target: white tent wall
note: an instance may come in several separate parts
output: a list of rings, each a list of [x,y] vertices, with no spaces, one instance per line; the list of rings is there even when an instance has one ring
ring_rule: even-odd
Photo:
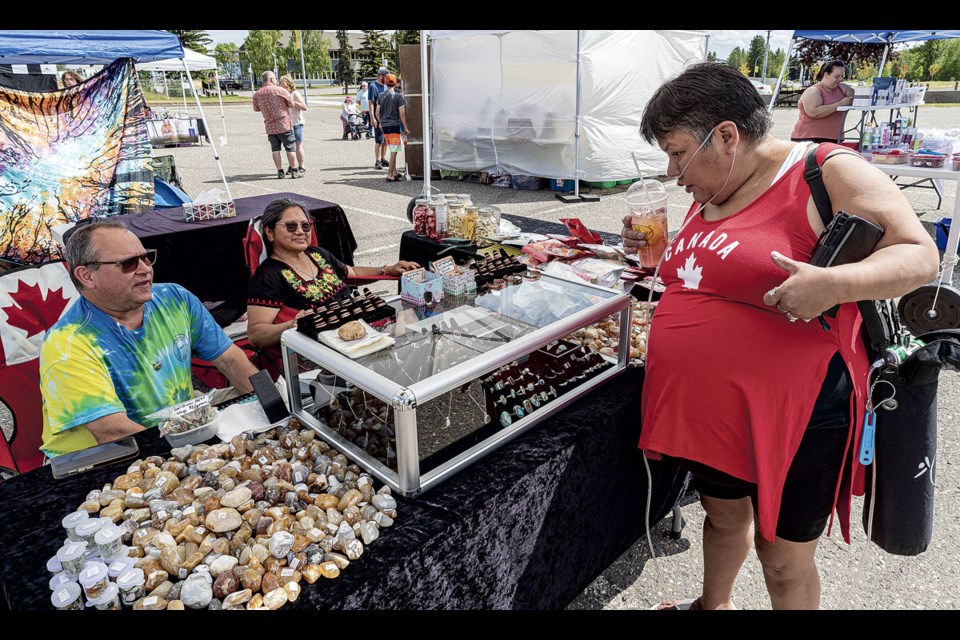
[[[552,31],[513,31],[492,33],[432,32],[431,112],[433,123],[433,167],[440,169],[498,172],[556,178],[573,178],[576,174],[577,31],[572,30]],[[643,109],[656,87],[665,79],[680,72],[686,64],[703,59],[703,33],[683,31],[581,31],[580,55],[581,97],[579,179],[591,181],[623,179],[637,176],[631,153],[635,152],[645,175],[662,174],[667,168],[662,152],[641,140],[638,129]],[[532,129],[523,126],[528,118]]]
[[[432,41],[433,73],[431,103],[434,131],[434,168],[497,172],[543,176],[569,177],[574,174],[574,128],[576,109],[576,31],[517,31],[500,34],[485,34]]]
[[[697,32],[649,30],[587,30],[582,32],[581,53],[581,109],[580,178],[589,181],[619,180],[638,177],[630,152],[635,153],[644,176],[663,175],[667,167],[666,157],[658,147],[649,144],[640,137],[639,128],[643,110],[655,91],[664,80],[678,74],[686,65],[703,60],[703,35]]]

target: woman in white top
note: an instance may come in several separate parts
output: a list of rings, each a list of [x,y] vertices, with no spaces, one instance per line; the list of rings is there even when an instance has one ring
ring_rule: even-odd
[[[288,75],[285,75],[280,78],[280,84],[291,93],[294,102],[294,106],[288,109],[293,126],[294,135],[296,142],[296,154],[298,162],[300,175],[305,174],[304,161],[304,155],[302,147],[304,122],[303,117],[303,112],[307,110],[307,106],[301,95],[296,89],[292,78]],[[291,174],[293,170],[288,168],[287,174]]]
[[[369,109],[368,82],[363,81],[357,95],[357,99],[364,123],[368,128],[366,137],[370,138],[369,124],[370,126]]]

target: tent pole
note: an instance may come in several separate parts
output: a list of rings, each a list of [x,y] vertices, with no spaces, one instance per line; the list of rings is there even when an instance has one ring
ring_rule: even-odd
[[[878,77],[883,77],[883,70],[888,56],[888,52],[890,48],[890,43],[889,39],[885,46],[882,56],[879,68],[878,69]]]
[[[302,40],[302,30],[297,30],[299,49],[300,51],[302,74],[303,94],[304,104],[308,106],[307,84],[304,52]]]
[[[422,116],[422,136],[424,169],[423,184],[423,195],[429,198],[431,189],[431,176],[432,172],[431,159],[431,138],[429,104],[429,86],[428,65],[427,30],[420,30],[421,78]]]
[[[164,91],[166,98],[169,99],[169,93],[167,80],[165,71],[161,71],[163,81]]]
[[[229,199],[233,200],[230,189],[224,174],[214,139],[211,133],[210,138],[210,143],[211,149]],[[204,115],[204,113],[195,87],[191,81],[190,85],[196,104],[200,113],[201,120],[204,122],[204,127],[208,134],[211,130]],[[181,57],[181,62],[185,71],[189,74],[187,68],[185,59]]]
[[[185,116],[186,114],[186,97],[183,85],[184,79],[183,72],[180,72],[180,88],[182,96],[183,102],[183,110]],[[191,80],[190,85],[191,89],[196,92]],[[185,58],[184,61],[184,68],[186,69]],[[189,71],[187,71],[187,76],[189,79]]]
[[[581,104],[581,30],[577,29],[577,36],[576,65],[576,86],[575,109],[575,159],[574,174],[575,190],[574,194],[576,198],[580,198],[579,180],[580,172],[580,126]]]
[[[222,144],[226,144],[227,140],[227,133],[225,121],[225,118],[222,101],[222,93],[220,88],[218,70],[214,68],[215,79],[217,90],[221,116],[224,134]]]
[[[768,106],[768,113],[772,114],[773,109],[789,64],[790,58],[794,44],[796,40],[795,38],[791,38],[782,68]]]

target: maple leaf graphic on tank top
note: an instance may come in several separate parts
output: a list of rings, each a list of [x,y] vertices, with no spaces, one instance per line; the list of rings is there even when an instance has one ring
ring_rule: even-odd
[[[698,289],[702,276],[702,267],[696,265],[696,259],[695,255],[691,253],[688,257],[683,267],[677,269],[677,276],[683,280],[683,287],[690,289]]]

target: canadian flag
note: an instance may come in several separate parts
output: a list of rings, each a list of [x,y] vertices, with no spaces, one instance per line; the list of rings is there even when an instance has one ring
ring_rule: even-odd
[[[39,385],[39,357],[40,347],[48,329],[53,326],[76,299],[80,297],[70,279],[64,262],[58,261],[35,267],[26,267],[0,275],[0,399],[11,411],[14,421],[12,434],[6,438],[7,447],[0,446],[0,467],[23,472],[42,465],[43,455],[38,449],[42,441],[42,403]]]

